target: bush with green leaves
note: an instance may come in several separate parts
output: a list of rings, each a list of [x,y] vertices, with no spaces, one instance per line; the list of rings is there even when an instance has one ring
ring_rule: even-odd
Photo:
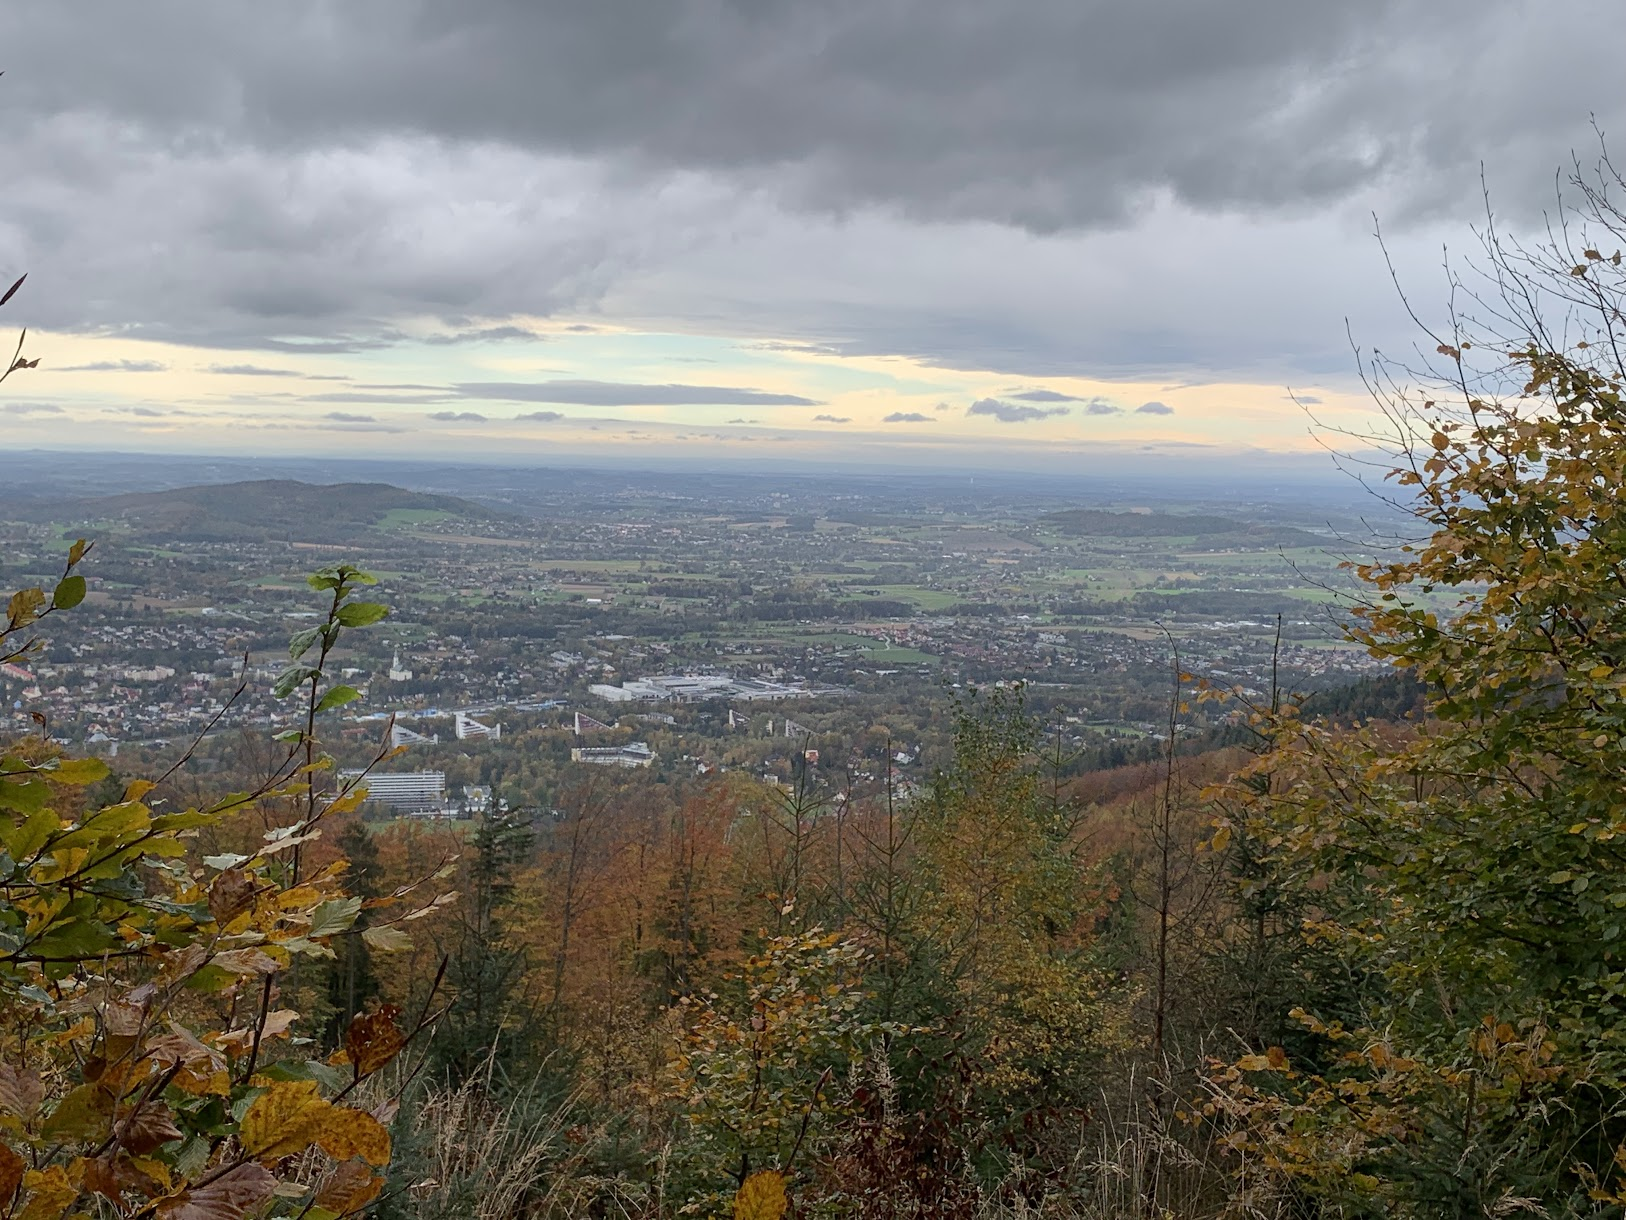
[[[1357,566],[1368,591],[1351,638],[1426,684],[1429,716],[1408,730],[1374,724],[1352,732],[1301,718],[1292,706],[1255,714],[1272,747],[1234,787],[1217,844],[1239,831],[1264,859],[1263,875],[1303,910],[1308,941],[1333,948],[1356,987],[1331,1012],[1307,994],[1295,1016],[1318,1044],[1295,1058],[1268,1046],[1216,1070],[1213,1110],[1251,1174],[1243,1199],[1253,1206],[1273,1191],[1312,1196],[1341,1216],[1617,1215],[1626,1198],[1626,649],[1626,376],[1620,320],[1626,285],[1621,253],[1603,253],[1626,233],[1613,193],[1581,180],[1582,205],[1548,250],[1531,253],[1490,239],[1490,293],[1477,299],[1480,320],[1455,316],[1450,330],[1432,334],[1440,364],[1421,390],[1384,399],[1400,450],[1393,474],[1422,530],[1399,554]],[[1544,318],[1562,306],[1569,338],[1561,343]]]
[[[389,1007],[352,1016],[336,1056],[316,1059],[299,1031],[300,1014],[281,1003],[287,978],[300,962],[330,959],[342,938],[364,934],[376,950],[400,947],[401,894],[370,900],[380,910],[361,934],[355,926],[365,900],[345,893],[345,862],[304,868],[301,849],[322,835],[324,820],[360,805],[366,781],[323,782],[334,761],[320,746],[321,716],[357,697],[353,688],[329,682],[326,666],[342,633],[382,620],[387,608],[356,596],[373,578],[343,565],[316,572],[308,582],[327,602],[322,623],[295,637],[277,692],[297,701],[296,725],[277,736],[287,747],[275,774],[257,788],[176,812],[150,802],[158,782],[136,779],[106,805],[86,799],[109,775],[101,760],[65,756],[49,740],[28,738],[0,754],[0,1200],[0,1213],[24,1220],[85,1216],[156,1217],[160,1220],[233,1220],[248,1213],[328,1220],[358,1212],[378,1193],[391,1152],[391,1104],[366,1085],[427,1026],[428,1012],[403,1029]],[[0,656],[20,658],[37,646],[37,625],[83,600],[86,542],[75,543],[54,589],[23,589],[10,599]],[[282,821],[242,852],[196,858],[196,835],[251,806],[284,810]]]

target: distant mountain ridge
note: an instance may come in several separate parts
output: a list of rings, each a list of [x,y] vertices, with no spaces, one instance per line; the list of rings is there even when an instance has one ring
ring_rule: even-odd
[[[279,538],[307,541],[335,541],[375,528],[397,510],[418,510],[477,520],[501,515],[472,502],[452,496],[415,492],[384,483],[309,484],[295,480],[266,479],[130,493],[50,504],[29,505],[22,511],[28,519],[57,522],[118,520],[177,541],[250,541]]]

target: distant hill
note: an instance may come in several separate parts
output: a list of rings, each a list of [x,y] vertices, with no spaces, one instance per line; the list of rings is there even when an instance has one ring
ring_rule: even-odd
[[[298,481],[271,479],[185,487],[161,491],[132,493],[51,504],[23,506],[21,516],[54,522],[118,520],[147,533],[181,541],[249,541],[286,538],[301,541],[335,542],[395,521],[444,518],[488,519],[500,515],[472,502],[455,497],[415,492],[382,483],[311,484]]]
[[[1116,512],[1094,509],[1073,509],[1050,513],[1040,519],[1041,523],[1069,536],[1118,538],[1195,537],[1207,544],[1234,543],[1240,545],[1289,547],[1322,545],[1329,541],[1324,537],[1289,526],[1255,525],[1219,517],[1191,514]]]

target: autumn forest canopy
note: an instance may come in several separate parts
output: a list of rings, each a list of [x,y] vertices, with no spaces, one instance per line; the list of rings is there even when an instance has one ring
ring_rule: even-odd
[[[1187,671],[1171,634],[1161,744],[1130,765],[1079,770],[1019,683],[943,692],[937,713],[954,745],[927,782],[857,792],[766,784],[739,771],[657,786],[585,767],[548,808],[496,799],[472,824],[363,818],[368,779],[394,757],[385,737],[360,775],[338,767],[331,749],[343,709],[359,698],[336,654],[390,615],[366,570],[335,562],[309,576],[309,623],[292,638],[276,688],[283,722],[244,737],[230,764],[125,776],[37,731],[4,744],[0,796],[0,1217],[185,1220],[506,1217],[1270,1217],[1610,1217],[1626,1208],[1626,625],[1626,343],[1623,184],[1606,162],[1569,185],[1562,225],[1531,247],[1488,231],[1478,256],[1452,269],[1448,310],[1418,310],[1421,358],[1363,366],[1385,422],[1371,436],[1322,431],[1336,463],[1407,514],[1409,532],[1356,569],[1348,636],[1393,672],[1344,702]],[[26,663],[96,583],[95,543],[70,542],[55,580],[10,596],[0,662]],[[385,504],[377,487],[302,488],[285,512],[324,520],[460,507],[438,496]],[[198,499],[176,520],[241,536],[266,522]],[[1182,749],[1180,727],[1196,708],[1222,711],[1225,729]],[[853,748],[886,775],[899,748],[881,728]],[[1111,513],[1057,513],[1057,528],[1087,534]],[[5,375],[7,389],[33,372],[24,337]],[[1154,513],[1135,524],[1146,537],[1188,526]],[[1255,528],[1216,518],[1215,536]]]

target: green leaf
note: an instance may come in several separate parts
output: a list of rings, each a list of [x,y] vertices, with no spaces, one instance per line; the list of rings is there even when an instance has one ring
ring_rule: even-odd
[[[44,780],[34,775],[20,782],[10,780],[0,781],[0,809],[26,814],[31,814],[42,808],[49,799],[50,789]]]
[[[56,782],[73,785],[87,785],[105,778],[109,773],[109,768],[102,760],[94,758],[79,758],[75,759],[60,759],[49,774],[49,778]]]
[[[296,661],[322,637],[322,627],[312,627],[297,632],[290,638],[289,649],[290,659]]]
[[[326,1092],[336,1092],[349,1082],[349,1073],[343,1069],[315,1060],[288,1059],[266,1065],[258,1074],[275,1081],[315,1080]],[[306,1220],[310,1220],[311,1213],[306,1213]]]
[[[95,1084],[83,1084],[67,1093],[45,1121],[42,1132],[48,1139],[57,1140],[69,1139],[90,1140],[103,1137],[108,1131],[113,1113],[113,1097],[106,1088]]]
[[[118,940],[110,928],[91,917],[69,917],[54,925],[29,946],[29,952],[49,961],[70,963],[94,960]]]
[[[411,949],[413,945],[412,938],[398,928],[386,925],[365,928],[361,934],[364,942],[371,948],[380,952],[393,952]]]
[[[314,938],[333,935],[347,931],[353,926],[361,908],[362,898],[357,895],[349,898],[329,900],[314,908],[309,936]]]
[[[295,664],[284,669],[272,687],[274,697],[286,698],[296,689],[311,678],[319,675],[321,671],[307,666]]]
[[[360,692],[354,688],[346,685],[337,685],[327,691],[318,704],[316,709],[319,713],[343,706],[360,698]]]
[[[152,819],[152,831],[159,833],[170,833],[212,824],[219,819],[217,815],[197,810],[189,810],[184,812],[160,815]]]
[[[86,592],[86,582],[83,576],[73,574],[65,577],[58,582],[53,592],[52,601],[53,607],[58,610],[69,610],[83,602]]]
[[[190,990],[207,994],[221,991],[237,982],[237,976],[210,962],[199,969],[186,978],[184,985]]]
[[[360,628],[376,623],[388,615],[389,607],[381,603],[363,602],[354,602],[340,607],[336,615],[338,622],[347,628]]]
[[[1,831],[5,838],[10,855],[17,861],[27,861],[37,854],[60,825],[60,820],[55,812],[45,807],[40,807],[32,812],[26,819],[7,834]]]
[[[123,803],[105,807],[86,818],[81,825],[63,836],[56,844],[57,849],[85,846],[94,843],[110,845],[122,836],[144,833],[151,825],[150,811],[139,803]]]

